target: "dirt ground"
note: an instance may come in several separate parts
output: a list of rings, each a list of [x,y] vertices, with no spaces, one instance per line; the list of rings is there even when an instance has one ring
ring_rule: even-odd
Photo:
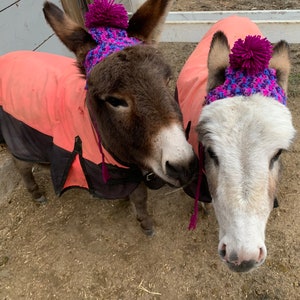
[[[271,213],[266,232],[266,243],[268,250],[268,256],[265,264],[255,271],[244,274],[232,273],[220,260],[217,253],[218,237],[218,226],[213,212],[208,216],[201,216],[196,230],[188,232],[187,228],[193,205],[193,200],[180,191],[165,187],[157,191],[149,191],[149,211],[154,216],[156,235],[150,238],[143,235],[128,203],[124,200],[104,201],[89,197],[88,192],[81,190],[70,190],[60,198],[55,197],[51,184],[48,170],[40,167],[35,170],[37,181],[46,192],[49,202],[43,206],[38,206],[32,202],[12,164],[6,150],[3,146],[0,152],[0,170],[7,172],[5,178],[0,178],[1,187],[0,194],[0,300],[37,299],[128,299],[180,299],[300,299],[300,265],[299,261],[300,211],[299,197],[300,161],[300,142],[299,137],[289,152],[283,155],[284,171],[280,182],[279,201],[280,206]],[[286,0],[284,7],[281,0],[273,1],[267,6],[260,1],[216,1],[212,0],[200,1],[175,1],[175,10],[217,10],[216,7],[226,10],[249,9],[300,9],[300,2],[296,0]],[[290,80],[288,105],[292,112],[295,126],[300,131],[299,105],[300,91],[300,45],[291,45],[293,66]],[[171,44],[161,44],[161,48],[174,68],[176,78],[181,67],[194,48],[194,44]]]

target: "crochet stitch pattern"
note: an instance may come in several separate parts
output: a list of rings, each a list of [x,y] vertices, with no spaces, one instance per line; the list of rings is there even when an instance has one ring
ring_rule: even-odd
[[[97,47],[89,51],[86,57],[84,65],[87,75],[89,74],[93,66],[94,66],[105,58],[109,55],[118,51],[122,50],[127,47],[143,43],[137,39],[132,37],[128,37],[126,30],[109,27],[100,27],[98,28],[93,28],[88,31],[92,36],[94,40],[98,43]]]
[[[230,65],[225,71],[225,82],[208,93],[206,97],[206,104],[209,104],[217,100],[237,96],[248,96],[259,93],[264,96],[273,98],[284,105],[286,106],[287,98],[283,89],[278,85],[276,77],[276,70],[267,67],[271,56],[271,44],[267,39],[263,39],[259,36],[247,36],[244,41],[240,40],[236,41],[230,55]]]
[[[128,26],[128,16],[125,7],[121,4],[117,4],[112,0],[96,0],[91,4],[89,6],[89,10],[85,16],[85,24],[93,38],[98,44],[95,48],[89,51],[85,59],[84,65],[87,76],[91,71],[92,67],[101,61],[109,55],[115,52],[122,50],[127,47],[143,43],[139,39],[132,37],[128,37],[126,30]]]

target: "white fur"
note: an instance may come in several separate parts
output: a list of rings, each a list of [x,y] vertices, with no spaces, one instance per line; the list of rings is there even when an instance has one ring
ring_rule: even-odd
[[[188,167],[189,163],[191,163],[194,156],[194,153],[191,145],[187,142],[182,126],[176,123],[172,123],[169,127],[162,128],[154,139],[153,153],[152,157],[148,158],[147,163],[155,173],[159,176],[164,180],[176,186],[180,185],[179,181],[176,180],[167,175],[166,164],[168,161],[171,165],[178,166],[180,165]]]
[[[258,266],[265,260],[267,251],[264,243],[266,223],[272,209],[279,168],[278,160],[270,169],[270,161],[279,149],[288,149],[294,137],[295,133],[290,112],[285,106],[273,99],[257,94],[249,97],[237,97],[220,100],[204,107],[200,117],[200,122],[198,128],[199,138],[206,149],[211,148],[218,158],[218,166],[206,153],[206,171],[211,193],[213,198],[213,204],[220,228],[219,241],[219,250],[226,249],[225,261],[230,261],[230,254],[236,253],[238,258],[235,263],[239,264],[243,261],[254,260]]]

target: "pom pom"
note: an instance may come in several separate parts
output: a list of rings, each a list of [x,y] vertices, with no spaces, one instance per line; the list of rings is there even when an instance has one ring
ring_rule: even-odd
[[[110,27],[123,29],[127,29],[128,25],[128,16],[127,12],[125,8],[122,4],[118,4],[114,3],[114,0],[94,0],[94,2],[88,5],[89,10],[85,15],[85,26],[89,29],[97,27]]]
[[[264,70],[266,68],[267,68],[272,55],[272,46],[270,42],[265,38],[261,38],[261,36],[246,36],[245,40],[240,39],[235,42],[232,52],[229,56],[230,64],[233,69],[241,69],[245,70],[248,74],[253,75]]]

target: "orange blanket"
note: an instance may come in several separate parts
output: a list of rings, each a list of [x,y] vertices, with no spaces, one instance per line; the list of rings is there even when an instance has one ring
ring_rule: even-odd
[[[88,166],[83,166],[83,162],[92,168],[94,173],[101,177],[99,165],[103,162],[99,149],[97,136],[93,127],[88,110],[85,104],[86,93],[85,88],[85,82],[78,70],[73,59],[48,53],[25,51],[16,51],[0,57],[0,106],[2,110],[1,129],[5,140],[12,153],[17,157],[24,160],[31,160],[41,162],[48,159],[43,153],[51,152],[48,156],[57,171],[53,171],[54,182],[58,181],[56,190],[59,194],[66,188],[74,186],[86,188],[93,191],[98,190],[101,197],[110,197],[110,195],[101,192],[102,178],[89,179]],[[39,137],[44,137],[47,145],[52,143],[47,137],[51,137],[55,149],[63,149],[66,156],[65,163],[58,157],[53,158],[53,149],[37,149],[38,145],[29,142],[35,133],[34,129],[39,132]],[[106,163],[113,169],[117,167],[126,173],[128,168],[117,163],[108,152],[103,148]],[[24,138],[18,140],[17,133],[12,132],[13,128],[17,128],[17,121],[22,122],[23,131],[31,131],[27,141],[23,142]],[[75,153],[74,144],[77,136],[81,141],[81,153]],[[119,193],[117,187],[111,197],[122,197],[127,195],[125,191]],[[138,179],[133,179],[134,184],[130,187],[131,191],[137,184]],[[9,124],[2,119],[8,117],[12,118]],[[32,159],[30,152],[36,151],[36,157]],[[66,166],[55,166],[58,161]],[[69,157],[67,153],[74,153],[73,157]],[[64,172],[63,177],[59,172]],[[90,185],[93,180],[93,186]],[[42,148],[42,140],[40,143]]]

